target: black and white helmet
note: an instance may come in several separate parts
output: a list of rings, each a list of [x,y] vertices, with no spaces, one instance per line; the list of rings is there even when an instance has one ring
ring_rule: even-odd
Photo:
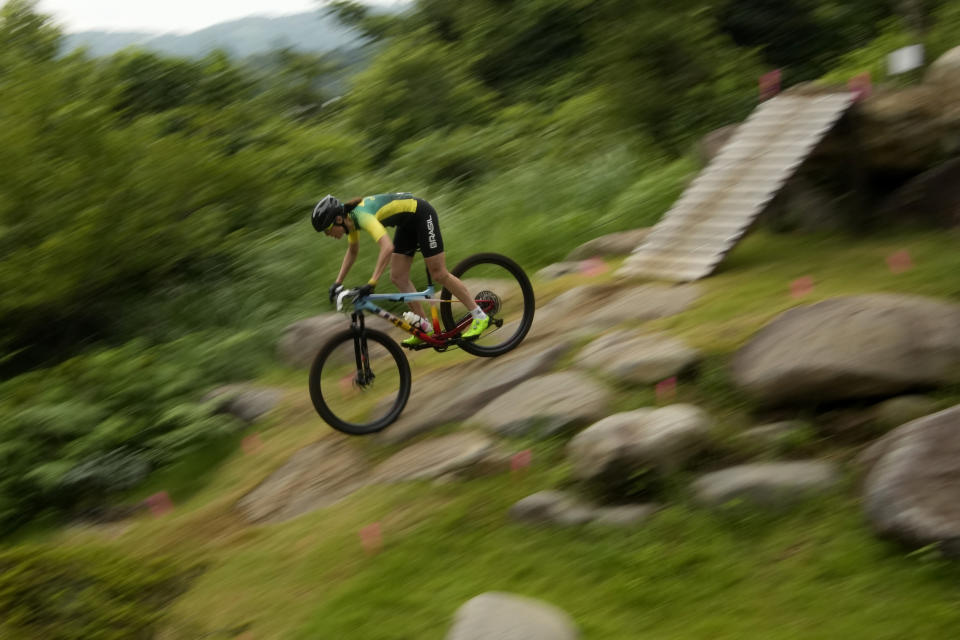
[[[344,209],[342,204],[338,199],[331,195],[327,195],[317,203],[313,211],[311,218],[313,226],[317,232],[322,232],[334,224],[335,218],[344,214]]]

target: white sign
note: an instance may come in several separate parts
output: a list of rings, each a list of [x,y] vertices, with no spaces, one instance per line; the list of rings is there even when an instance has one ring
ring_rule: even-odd
[[[908,72],[921,67],[924,61],[924,46],[921,44],[901,48],[888,55],[888,71],[890,75],[896,75]]]

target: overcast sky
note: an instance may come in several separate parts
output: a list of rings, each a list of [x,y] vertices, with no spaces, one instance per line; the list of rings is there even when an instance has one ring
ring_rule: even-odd
[[[80,31],[93,29],[178,32],[194,31],[220,22],[252,15],[281,15],[316,10],[322,5],[316,0],[40,0],[38,6],[41,12],[54,16],[57,22],[68,31]],[[396,0],[363,0],[369,4],[393,4]]]

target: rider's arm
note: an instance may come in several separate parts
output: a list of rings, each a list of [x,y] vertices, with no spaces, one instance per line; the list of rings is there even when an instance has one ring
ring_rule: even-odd
[[[388,235],[382,235],[377,242],[379,246],[379,253],[373,275],[368,284],[375,284],[389,264],[394,247],[393,243]]]
[[[354,243],[349,243],[337,278],[337,283],[342,283],[356,260],[359,250],[358,244]]]

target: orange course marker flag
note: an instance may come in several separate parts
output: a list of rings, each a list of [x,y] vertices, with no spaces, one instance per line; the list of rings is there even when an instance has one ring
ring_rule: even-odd
[[[889,270],[895,274],[901,273],[909,270],[914,266],[909,252],[905,250],[902,250],[889,255],[886,260]]]
[[[814,286],[814,282],[811,276],[804,276],[793,281],[790,285],[790,295],[794,298],[802,298],[812,293]]]
[[[149,508],[153,517],[159,517],[171,513],[174,507],[173,503],[169,495],[166,491],[161,491],[146,498],[144,502]]]
[[[379,553],[383,546],[381,526],[379,522],[375,522],[362,528],[359,532],[361,543],[365,551],[369,555],[373,555]]]
[[[670,377],[658,383],[655,388],[655,394],[658,402],[663,402],[671,400],[675,397],[677,384],[677,377]]]

